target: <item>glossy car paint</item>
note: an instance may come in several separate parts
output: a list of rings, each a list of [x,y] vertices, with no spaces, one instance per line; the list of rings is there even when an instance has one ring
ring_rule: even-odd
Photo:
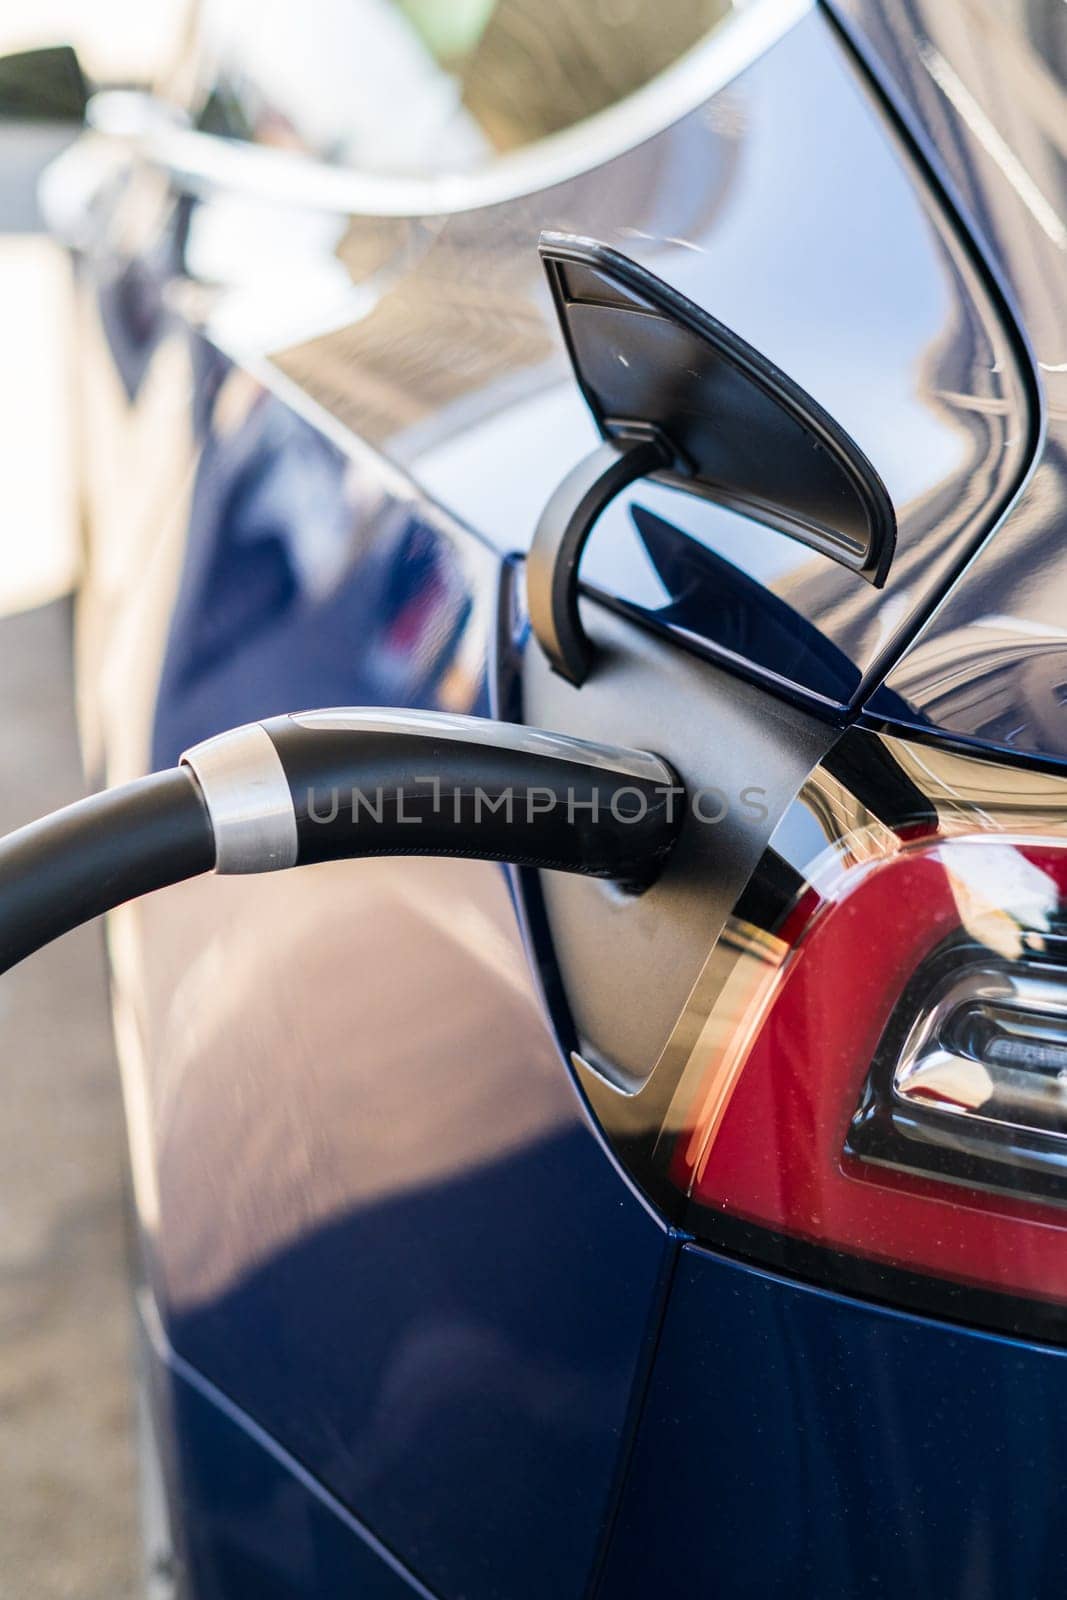
[[[1067,760],[1067,637],[1067,580],[1062,559],[1067,488],[1067,355],[1062,308],[1063,259],[1067,244],[1067,179],[1064,167],[1064,114],[1067,107],[1067,35],[1061,6],[938,5],[912,0],[898,8],[847,0],[838,8],[902,107],[1009,289],[1031,342],[1041,391],[1043,430],[1037,461],[1023,495],[869,706],[872,716],[941,732],[961,741],[1026,756]]]
[[[159,1455],[175,1512],[150,1523],[149,1559],[159,1588],[176,1579],[180,1592],[205,1600],[227,1600],[236,1595],[254,1595],[269,1600],[293,1600],[294,1596],[366,1595],[375,1600],[409,1600],[430,1595],[321,1483],[207,1380],[165,1345],[154,1311],[141,1296],[144,1318],[138,1324],[140,1366],[157,1437],[141,1446]]]
[[[1067,1396],[1067,1358],[1062,1350],[1038,1349],[813,1290],[689,1247],[683,1250],[603,1593],[617,1600],[714,1592],[735,1596],[817,1596],[832,1600],[898,1593],[1021,1600],[1058,1593],[1065,1549],[1061,1491],[1067,1465],[1064,1434],[1056,1423]]]
[[[278,895],[267,879],[193,884],[177,898],[130,909],[116,940],[117,1001],[148,1126],[134,1165],[151,1251],[149,1278],[167,1340],[440,1592],[543,1593],[591,1567],[668,1246],[664,1228],[621,1183],[585,1122],[541,1013],[501,870],[475,863],[390,861],[340,875],[318,867],[286,878]],[[243,375],[208,359],[201,370],[216,386],[213,427],[202,444],[151,736],[155,759],[169,764],[191,737],[289,706],[386,703],[487,711],[486,656],[496,615],[498,561],[438,513],[403,501]],[[340,579],[316,590],[300,561],[312,557],[341,556]]]
[[[601,517],[583,570],[589,583],[709,651],[818,700],[849,704],[875,683],[1017,486],[1028,464],[1034,426],[1029,374],[969,252],[934,201],[825,18],[812,13],[708,104],[605,168],[539,195],[414,226],[351,224],[336,253],[369,288],[367,314],[321,336],[270,350],[271,361],[504,551],[526,549],[544,500],[597,434],[565,364],[535,247],[541,228],[588,235],[627,253],[736,330],[812,393],[856,439],[884,478],[897,510],[900,539],[892,576],[882,591],[780,534],[692,497],[644,484]],[[650,564],[641,516],[658,518],[659,554]],[[759,580],[764,604],[755,607],[746,577]],[[767,627],[767,608],[778,609],[779,627]]]
[[[1060,1355],[864,1305],[686,1247],[637,1196],[589,1122],[543,1005],[551,970],[531,971],[513,882],[486,865],[407,861],[316,868],[278,880],[192,884],[116,916],[111,931],[117,1019],[153,1334],[151,1345],[176,1536],[190,1596],[334,1596],[346,1587],[473,1597],[600,1593],[785,1593],[807,1595],[888,1590],[905,1568],[916,1592],[942,1596],[1054,1592],[1046,1504],[1060,1449],[1046,1424],[1028,1453],[1022,1422],[1057,1412]],[[1027,469],[1034,440],[1027,363],[990,289],[826,17],[813,12],[705,106],[605,169],[488,209],[415,220],[321,213],[183,185],[97,140],[79,243],[86,469],[93,550],[81,615],[81,681],[89,762],[116,782],[235,722],[305,705],[362,702],[488,712],[497,689],[500,576],[527,544],[543,499],[592,438],[566,371],[532,248],[543,226],[595,233],[670,278],[782,365],[858,437],[908,518],[908,582],[877,595],[771,534],[642,490],[633,499],[665,525],[666,565],[708,550],[733,589],[715,616],[651,586],[627,507],[603,521],[587,568],[599,591],[648,613],[669,634],[795,696],[845,705],[902,648]],[[323,259],[345,269],[344,295],[317,313]],[[976,1505],[975,1458],[1016,1491]],[[921,1533],[901,1484],[925,1487]]]

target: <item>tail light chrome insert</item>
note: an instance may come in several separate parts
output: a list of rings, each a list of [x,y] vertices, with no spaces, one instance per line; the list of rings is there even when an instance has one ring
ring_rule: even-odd
[[[846,1141],[847,1152],[861,1159],[986,1188],[1039,1195],[1067,1205],[1067,966],[1026,956],[1009,963],[970,941],[949,940],[923,967],[907,988],[887,1027]],[[1041,939],[1051,956],[1064,956],[1060,940]]]

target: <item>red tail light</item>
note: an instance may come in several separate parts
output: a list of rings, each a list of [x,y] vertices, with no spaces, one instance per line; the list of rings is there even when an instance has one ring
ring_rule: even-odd
[[[966,1286],[1051,1307],[1067,1304],[1067,844],[1060,837],[1063,780],[1037,780],[1056,796],[1056,815],[1042,807],[1028,836],[1021,807],[933,806],[918,826],[914,815],[890,827],[864,813],[862,826],[842,825],[770,918],[734,918],[717,956],[724,975],[674,1099],[669,1179],[690,1199],[689,1221],[698,1235],[777,1264],[860,1263],[945,1286]],[[980,766],[954,758],[963,772]]]

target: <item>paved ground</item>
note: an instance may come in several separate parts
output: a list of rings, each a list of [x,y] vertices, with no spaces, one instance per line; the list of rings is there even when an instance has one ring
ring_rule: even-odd
[[[136,1515],[129,1386],[129,1328],[123,1264],[119,1093],[107,1008],[101,934],[95,927],[72,934],[0,980],[0,1600],[129,1600],[136,1592]],[[0,622],[0,833],[77,796],[80,784],[70,689],[69,607],[62,602]]]

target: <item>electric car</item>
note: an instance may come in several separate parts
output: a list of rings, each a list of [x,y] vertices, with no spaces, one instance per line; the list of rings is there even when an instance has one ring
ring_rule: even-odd
[[[85,121],[42,178],[42,208],[74,263],[77,470],[86,529],[76,660],[86,769],[94,788],[140,780],[230,730],[288,717],[301,728],[464,728],[471,785],[528,731],[654,755],[677,785],[677,833],[642,882],[555,870],[531,843],[416,842],[282,873],[202,876],[116,909],[107,928],[129,1147],[151,1583],[190,1600],[432,1596],[445,1600],[916,1596],[1032,1600],[1062,1593],[1067,1523],[1067,10],[1056,0],[259,0],[202,0],[152,86],[91,83],[69,50],[4,62],[0,85],[20,116]]]

